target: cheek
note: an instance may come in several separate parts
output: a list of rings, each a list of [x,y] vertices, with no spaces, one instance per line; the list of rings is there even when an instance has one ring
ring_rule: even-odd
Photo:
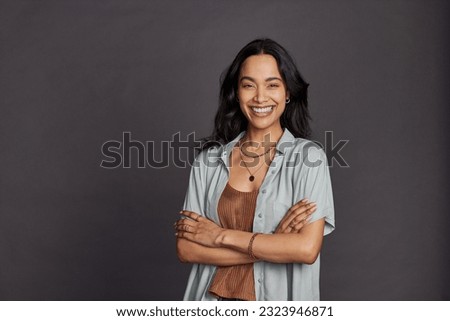
[[[252,92],[241,90],[240,89],[237,93],[239,100],[241,103],[246,101],[252,98],[253,97],[251,93]]]
[[[239,108],[243,115],[247,117],[246,115],[248,111],[243,102],[241,101],[243,101],[241,97],[239,99]]]
[[[279,91],[275,92],[273,97],[280,103],[285,101],[286,99],[286,93],[283,91]]]

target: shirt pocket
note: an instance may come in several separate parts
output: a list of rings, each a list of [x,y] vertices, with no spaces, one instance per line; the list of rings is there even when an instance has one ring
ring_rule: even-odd
[[[288,211],[291,206],[290,204],[281,202],[274,202],[273,205],[273,213],[272,226],[270,227],[272,232],[274,232],[278,226],[279,222],[281,221]]]

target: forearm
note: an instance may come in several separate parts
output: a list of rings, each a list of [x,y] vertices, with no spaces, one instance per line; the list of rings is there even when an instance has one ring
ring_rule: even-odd
[[[213,248],[204,246],[185,239],[177,238],[177,253],[180,260],[185,263],[196,263],[220,266],[227,266],[245,264],[255,262],[245,253],[228,248]]]
[[[274,263],[303,263],[310,264],[314,263],[320,252],[323,236],[323,231],[324,221],[320,220],[305,227],[305,231],[300,233],[276,234],[263,234],[259,235],[254,239],[252,249],[253,255],[260,260],[267,261]],[[218,239],[219,247],[232,249],[248,255],[248,246],[253,233],[234,230],[224,230]]]
[[[221,228],[212,221],[193,212],[182,211],[183,215],[190,219],[179,219],[175,225],[176,230],[178,255],[181,261],[217,265],[238,265],[252,262],[249,257],[249,244],[253,233]],[[261,260],[277,263],[300,263],[313,264],[319,254],[322,243],[324,228],[324,219],[320,219],[301,228],[298,233],[280,233],[260,235],[254,239],[252,250],[255,257]]]

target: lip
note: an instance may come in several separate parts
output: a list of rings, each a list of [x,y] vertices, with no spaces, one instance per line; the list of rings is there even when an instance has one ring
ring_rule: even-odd
[[[249,106],[250,110],[251,110],[252,114],[258,117],[264,117],[272,113],[274,110],[276,106],[274,105],[256,106],[252,105],[254,106]],[[260,112],[254,110],[256,109],[263,110],[263,109],[267,109],[270,108],[270,110],[264,112],[258,111]]]

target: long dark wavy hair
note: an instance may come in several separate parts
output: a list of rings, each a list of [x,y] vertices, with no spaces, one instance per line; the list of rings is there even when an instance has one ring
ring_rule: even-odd
[[[311,132],[309,124],[310,117],[308,109],[307,94],[308,83],[303,80],[293,60],[286,50],[276,42],[270,39],[264,38],[253,40],[241,49],[229,67],[221,74],[221,86],[219,100],[219,107],[215,119],[213,132],[211,136],[205,138],[201,146],[202,150],[216,145],[225,144],[231,141],[241,132],[247,129],[248,122],[241,110],[237,97],[239,75],[242,63],[250,56],[262,54],[269,54],[275,58],[281,75],[288,91],[290,100],[280,118],[281,127],[286,128],[296,137],[305,138],[309,138]]]

